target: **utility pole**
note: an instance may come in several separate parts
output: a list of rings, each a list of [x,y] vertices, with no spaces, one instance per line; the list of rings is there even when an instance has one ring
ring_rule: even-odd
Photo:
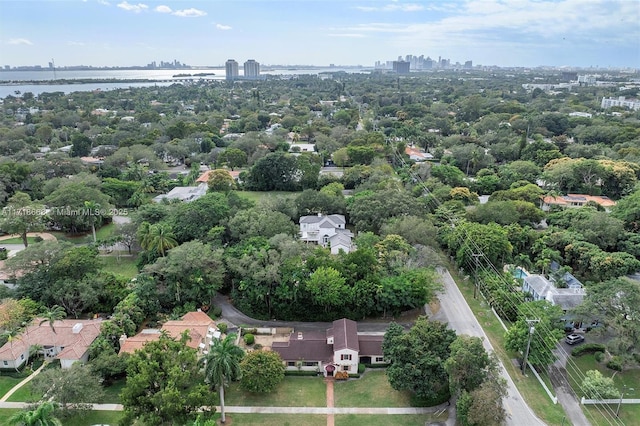
[[[534,324],[540,321],[539,319],[526,319],[526,321],[529,327],[529,333],[527,345],[525,353],[522,367],[522,371],[523,375],[525,375],[527,363],[527,361],[530,349],[530,346],[533,334],[535,330]]]
[[[475,283],[474,290],[474,299],[478,298],[477,297],[477,292],[479,284],[478,279],[478,270],[479,262],[478,258],[483,255],[481,254],[483,253],[474,253],[470,254],[474,257],[475,263],[475,268],[474,279]]]
[[[620,408],[624,394],[625,393],[621,393],[617,408],[616,413],[616,417],[620,417],[618,416],[620,409]]]

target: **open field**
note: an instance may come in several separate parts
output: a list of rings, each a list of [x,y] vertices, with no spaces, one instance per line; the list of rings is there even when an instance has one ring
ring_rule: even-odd
[[[237,382],[231,384],[225,394],[225,404],[229,406],[280,406],[321,407],[326,406],[326,386],[322,378],[316,377],[286,377],[274,392],[266,394],[254,394],[242,390]]]
[[[396,391],[389,384],[384,370],[375,370],[369,369],[358,379],[354,379],[342,382],[337,380],[334,384],[335,407],[411,407],[409,393]]]
[[[5,394],[23,379],[19,378],[16,378],[8,376],[0,376],[0,397],[4,396]]]
[[[257,203],[264,199],[273,199],[279,197],[293,198],[301,194],[298,192],[272,191],[265,192],[257,191],[236,191],[237,195]]]
[[[23,242],[22,238],[18,237],[13,237],[15,238],[11,238],[0,240],[0,245],[9,244],[23,244]],[[37,241],[35,237],[27,237],[28,244],[31,244],[36,242]]]
[[[100,256],[100,260],[103,264],[103,270],[113,273],[115,275],[119,275],[129,279],[133,278],[139,273],[136,264],[136,257],[127,255],[116,255],[112,254],[105,256]]]
[[[252,426],[326,426],[327,422],[326,415],[296,414],[230,414],[226,413],[227,423],[239,426],[243,425]],[[219,419],[220,417],[218,412],[214,418]]]
[[[439,417],[432,415],[357,415],[353,414],[345,415],[335,415],[335,425],[338,426],[423,426],[433,422],[443,422],[448,418],[446,413]]]

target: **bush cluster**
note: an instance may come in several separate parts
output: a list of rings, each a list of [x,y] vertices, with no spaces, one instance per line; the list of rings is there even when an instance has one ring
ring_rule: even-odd
[[[572,356],[576,356],[577,357],[586,354],[598,352],[605,352],[605,345],[596,343],[589,343],[578,346],[571,351]]]

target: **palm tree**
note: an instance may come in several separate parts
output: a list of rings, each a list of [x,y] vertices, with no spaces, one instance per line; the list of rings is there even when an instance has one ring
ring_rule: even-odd
[[[149,227],[148,247],[144,249],[153,250],[160,253],[162,257],[165,257],[165,252],[178,245],[171,227],[169,225],[162,223],[157,223]]]
[[[39,325],[41,325],[46,322],[48,322],[55,336],[56,332],[54,325],[56,321],[66,318],[66,313],[64,309],[58,305],[54,305],[53,307],[42,316],[43,318]],[[56,350],[56,342],[54,336],[54,353]]]
[[[13,352],[13,343],[20,334],[20,329],[16,328],[6,330],[2,333],[2,337],[5,338],[10,344],[12,354]],[[17,372],[19,371],[18,365],[14,363],[14,367]]]
[[[9,424],[25,426],[62,426],[62,422],[54,416],[54,412],[57,406],[54,402],[44,402],[33,410],[18,412],[9,419]]]
[[[88,212],[90,224],[91,224],[93,238],[93,242],[96,243],[97,240],[96,237],[95,225],[98,219],[101,217],[100,212],[101,205],[94,201],[85,201],[84,204],[85,209],[89,210]]]
[[[230,381],[239,379],[241,374],[240,365],[240,361],[244,355],[244,351],[233,343],[237,335],[231,334],[222,339],[214,339],[209,353],[203,357],[205,380],[212,388],[218,387],[219,391],[221,411],[221,422],[226,423],[224,407],[224,387],[228,385]]]

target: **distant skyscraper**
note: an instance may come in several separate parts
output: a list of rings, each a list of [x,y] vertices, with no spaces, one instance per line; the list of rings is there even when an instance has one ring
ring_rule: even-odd
[[[393,64],[393,71],[399,74],[409,74],[410,72],[410,62],[402,61],[394,61]]]
[[[244,64],[244,77],[247,78],[258,78],[260,74],[260,64],[254,60],[252,59],[248,59]]]
[[[239,75],[239,69],[238,62],[232,59],[230,59],[226,61],[225,66],[225,72],[226,80],[232,80],[236,79]]]

